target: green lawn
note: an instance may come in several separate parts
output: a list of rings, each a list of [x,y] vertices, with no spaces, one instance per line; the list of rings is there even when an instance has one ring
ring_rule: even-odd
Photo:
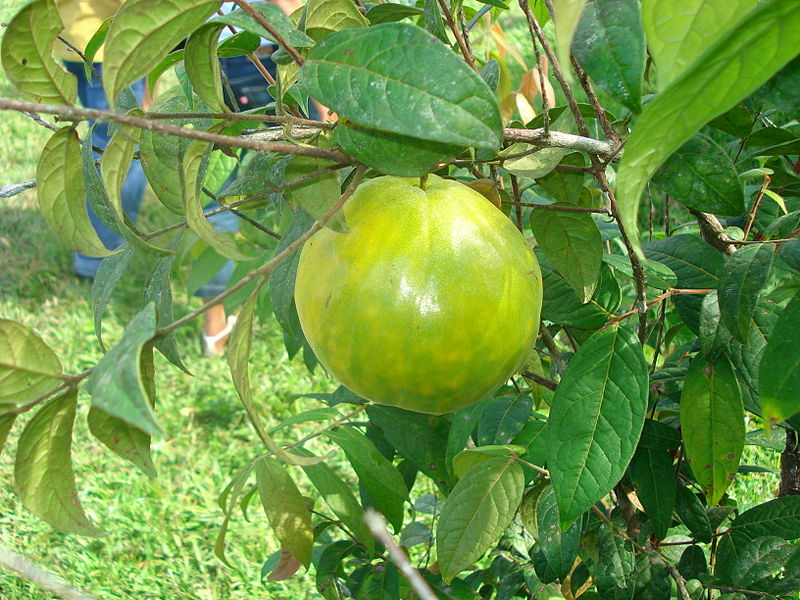
[[[13,449],[26,417],[17,422],[0,460],[0,542],[102,599],[209,599],[304,598],[317,597],[310,578],[302,575],[288,584],[261,582],[261,564],[277,547],[262,511],[254,504],[247,521],[238,513],[228,534],[229,569],[214,556],[213,545],[224,515],[215,501],[233,474],[260,450],[234,391],[224,360],[208,360],[199,355],[196,324],[180,331],[179,338],[192,378],[160,360],[158,367],[159,401],[157,413],[168,436],[154,445],[154,459],[160,475],[152,481],[105,449],[89,435],[85,420],[89,397],[81,395],[72,457],[84,509],[108,534],[99,540],[58,533],[23,509],[13,492]],[[38,332],[60,355],[68,372],[76,372],[95,364],[101,354],[93,332],[88,284],[73,277],[70,253],[59,244],[36,208],[35,190],[0,201],[0,317],[19,320]],[[288,363],[277,324],[258,329],[251,359],[251,378],[267,422],[315,405],[311,400],[296,400],[293,394],[330,389],[332,384],[321,376],[311,379],[298,359]],[[23,115],[2,111],[0,118],[0,185],[34,178],[37,155],[50,133]],[[106,334],[113,341],[137,305],[146,269],[137,264],[113,296],[105,318]],[[776,474],[757,474],[737,479],[733,493],[744,505],[773,495],[777,484]],[[0,570],[0,599],[41,600],[52,597],[26,581]],[[175,289],[177,313],[197,306],[198,301]],[[9,0],[0,4],[0,22],[6,22],[23,1]],[[0,96],[17,96],[0,73]],[[758,459],[777,465],[777,452]]]

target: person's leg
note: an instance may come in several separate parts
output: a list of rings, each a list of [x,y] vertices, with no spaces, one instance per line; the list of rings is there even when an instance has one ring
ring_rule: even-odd
[[[79,98],[84,107],[103,109],[108,109],[108,104],[101,83],[93,73],[90,80],[86,78],[83,62],[65,62],[66,69],[77,77]],[[133,161],[126,180],[120,192],[123,211],[135,222],[143,198],[146,180],[139,161]],[[100,239],[108,249],[114,249],[123,242],[122,236],[100,221],[87,201],[87,210],[91,222]],[[76,274],[86,278],[93,278],[102,259],[75,253],[74,266]],[[110,138],[107,123],[101,123],[93,129],[92,144],[101,149],[106,147]],[[144,80],[134,83],[132,87],[138,100],[141,101],[144,90]],[[97,62],[94,69],[101,73],[102,66]],[[89,125],[95,125],[92,120]]]

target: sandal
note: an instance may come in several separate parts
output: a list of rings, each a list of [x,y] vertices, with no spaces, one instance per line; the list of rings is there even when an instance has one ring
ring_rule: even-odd
[[[207,357],[214,357],[224,355],[224,347],[222,351],[217,351],[217,343],[229,336],[237,320],[236,315],[228,315],[226,325],[219,333],[212,335],[207,335],[201,332],[201,343],[203,354]]]

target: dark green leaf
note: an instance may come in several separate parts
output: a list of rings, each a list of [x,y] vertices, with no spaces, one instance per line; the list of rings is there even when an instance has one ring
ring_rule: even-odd
[[[157,259],[148,277],[144,290],[143,305],[152,302],[156,305],[157,319],[157,327],[163,327],[169,325],[173,320],[173,300],[171,290],[171,269],[176,255],[171,255]],[[182,361],[174,332],[156,340],[155,347],[173,364],[188,374],[190,374]],[[176,237],[173,244],[177,245],[179,237]]]
[[[55,528],[67,532],[90,536],[100,536],[104,533],[95,527],[86,516],[78,498],[71,461],[71,448],[73,427],[76,411],[77,392],[74,390],[50,401],[41,408],[28,423],[19,438],[14,471],[16,493],[26,508]]]
[[[530,416],[532,408],[532,402],[529,396],[521,394],[503,394],[487,401],[478,422],[477,437],[477,446],[497,444],[509,444],[523,426]]]
[[[547,450],[546,443],[546,422],[542,421],[528,421],[512,442],[513,445],[525,447],[526,451],[519,457],[525,461],[541,467],[545,467]],[[530,481],[536,477],[539,472],[526,465],[522,464],[526,475],[526,481]]]
[[[743,186],[732,160],[723,147],[706,135],[696,135],[677,150],[670,156],[653,177],[653,181],[659,185],[663,191],[689,208],[719,215],[740,215],[745,211]]]
[[[541,493],[536,504],[537,544],[539,549],[533,557],[534,566],[537,574],[543,583],[548,583],[556,579],[564,579],[571,570],[580,546],[581,532],[581,522],[577,521],[571,524],[569,528],[563,531],[559,524],[560,520],[556,494],[551,485],[547,486]]]
[[[86,189],[84,183],[80,144],[76,131],[70,126],[61,128],[52,135],[42,150],[36,169],[37,189],[37,198],[42,214],[64,244],[85,255],[95,257],[104,257],[110,254],[98,237],[90,221],[86,208]]]
[[[681,407],[680,418],[686,457],[696,478],[709,498],[709,505],[716,505],[734,478],[744,446],[744,414],[739,386],[729,361],[723,356],[709,365],[701,355],[692,360],[687,374],[680,400]]]
[[[499,109],[494,95],[482,79],[448,48],[419,27],[398,23],[388,23],[372,27],[342,31],[330,35],[312,49],[301,71],[301,78],[311,95],[334,110],[343,118],[360,126],[445,144],[472,146],[494,150],[499,146],[502,136]],[[420,64],[428,65],[427,69],[419,69]]]
[[[645,419],[642,434],[639,443],[639,448],[654,450],[670,450],[677,449],[680,445],[681,438],[677,430],[673,427],[664,423],[650,419]]]
[[[366,17],[372,25],[391,22],[399,21],[405,18],[418,16],[424,13],[424,11],[414,6],[408,6],[403,4],[391,3],[385,3],[372,6],[367,12]]]
[[[109,29],[104,48],[103,84],[111,104],[123,88],[144,76],[191,31],[205,22],[219,7],[219,1],[201,0],[177,0],[165,3],[160,0],[128,0],[120,7]]]
[[[598,286],[595,299],[585,304],[581,302],[573,288],[559,274],[550,260],[541,251],[536,253],[541,268],[543,284],[543,294],[542,319],[558,324],[576,327],[582,329],[596,329],[605,324],[611,316],[598,301],[605,291],[603,282]],[[614,279],[609,270],[609,279]],[[617,282],[613,282],[609,285],[613,286]]]
[[[342,596],[340,585],[338,581],[339,576],[343,576],[341,569],[341,564],[345,558],[357,550],[357,545],[353,542],[349,540],[342,540],[333,543],[326,547],[321,554],[316,564],[316,587],[320,594],[327,600],[340,600]]]
[[[637,488],[637,495],[654,527],[655,534],[660,540],[665,537],[672,520],[672,515],[675,504],[677,489],[675,475],[672,465],[672,460],[666,450],[660,450],[638,449],[630,465],[630,472],[631,478]]]
[[[113,208],[110,204],[101,178],[95,163],[95,157],[92,144],[84,143],[81,147],[81,155],[86,198],[100,221],[116,233],[121,230]],[[92,134],[97,126],[96,123],[91,129]],[[91,135],[86,135],[87,139],[91,139]]]
[[[680,486],[677,491],[676,512],[681,521],[689,530],[696,539],[702,542],[710,542],[712,538],[712,528],[704,504],[698,495],[691,491],[688,487]]]
[[[729,348],[732,337],[721,318],[717,291],[712,291],[703,298],[701,306],[699,322],[699,334],[702,351],[708,361],[713,362],[724,351]],[[748,321],[748,327],[752,322]]]
[[[776,536],[788,540],[800,538],[800,496],[784,496],[760,504],[740,514],[732,523],[729,532],[752,539],[765,536]]]
[[[468,472],[456,485],[443,506],[436,533],[438,558],[443,579],[449,581],[476,560],[497,541],[512,519],[521,501],[524,488],[524,474],[519,464],[504,457],[495,457],[482,462]]]
[[[27,98],[35,102],[50,104],[73,104],[77,96],[77,79],[67,72],[53,56],[53,48],[56,37],[64,27],[54,0],[37,0],[22,7],[6,26],[0,49],[0,57],[5,75],[10,83]]]
[[[634,452],[643,427],[648,398],[648,367],[636,336],[627,325],[617,325],[594,333],[582,346],[570,362],[554,395],[547,431],[547,462],[560,511],[562,528],[567,526],[610,491],[623,475]]]
[[[0,415],[0,452],[2,452],[4,445],[12,427],[16,419],[17,414],[12,413],[8,414]]]
[[[765,422],[775,424],[800,412],[800,352],[798,352],[800,332],[800,293],[798,293],[782,311],[760,361],[758,380],[763,415]]]
[[[144,345],[155,336],[156,324],[156,313],[154,304],[148,303],[128,324],[121,340],[95,366],[87,387],[92,396],[92,405],[150,435],[160,435],[161,431],[153,413],[151,405],[147,397],[140,370],[140,357]]]
[[[564,279],[573,287],[582,303],[590,301],[598,282],[603,254],[603,247],[599,230],[589,214],[545,209],[534,209],[531,218],[531,226],[537,242],[543,251],[554,264]]]
[[[446,445],[446,463],[452,475],[452,462],[454,457],[464,449],[478,422],[488,401],[483,401],[460,409],[454,413],[452,423],[449,429]]]
[[[124,243],[116,252],[102,261],[99,266],[92,285],[92,303],[94,315],[94,324],[95,332],[102,351],[107,350],[102,340],[102,316],[106,306],[116,286],[126,272],[133,254],[131,247]]]
[[[682,554],[677,567],[681,575],[686,579],[699,579],[701,575],[708,573],[707,559],[701,546],[695,545],[691,545],[686,548]]]
[[[307,567],[310,565],[313,540],[311,513],[305,499],[284,467],[276,460],[270,457],[261,457],[255,463],[255,469],[261,501],[275,535],[281,543],[281,547]]]
[[[765,99],[768,103],[776,106],[787,115],[797,115],[800,111],[800,58],[795,58],[774,76],[757,92],[758,96]]]
[[[733,336],[742,342],[747,342],[751,320],[755,309],[757,300],[766,281],[772,264],[774,248],[769,244],[752,244],[744,247],[727,257],[721,273],[718,288],[719,307],[722,321]]]
[[[325,434],[343,449],[351,465],[377,508],[393,526],[395,531],[399,531],[402,526],[405,502],[408,498],[408,490],[402,477],[390,460],[386,459],[366,436],[352,427],[339,427]]]
[[[725,563],[718,561],[715,574],[721,583],[738,588],[775,595],[788,594],[800,588],[800,547],[786,542],[779,537],[760,537],[742,544],[735,556],[726,557]]]
[[[9,319],[0,319],[0,405],[19,404],[30,402],[54,390],[61,382],[62,367],[57,355],[38,335],[20,323]]]
[[[667,266],[653,260],[643,259],[642,264],[646,277],[648,285],[657,289],[668,289],[677,286],[677,277],[673,271]],[[633,271],[629,257],[613,254],[603,254],[603,262],[611,266],[616,270],[630,277],[633,277]]]
[[[798,271],[800,271],[800,239],[792,239],[781,246],[779,253],[781,257],[789,266]]]
[[[447,32],[446,32],[440,8],[438,4],[437,0],[424,0],[424,13],[422,21],[426,30],[428,31],[445,44],[450,44]]]
[[[636,114],[641,110],[641,93],[646,54],[639,4],[638,0],[596,0],[587,4],[579,21],[572,44],[572,53],[584,69],[606,93]]]
[[[537,179],[536,183],[558,202],[562,202],[572,204],[577,204],[583,188],[584,173],[576,170],[563,170],[556,168],[545,176]],[[568,166],[585,167],[585,159],[583,155],[579,153],[573,153],[565,156],[559,164]]]
[[[617,176],[617,194],[623,225],[638,246],[637,214],[642,193],[650,178],[664,161],[707,122],[726,111],[757,88],[800,52],[800,38],[794,34],[800,27],[800,14],[796,0],[766,0],[755,6],[746,19],[738,22],[707,48],[702,58],[693,63],[659,95],[646,106],[626,143],[625,152]]]

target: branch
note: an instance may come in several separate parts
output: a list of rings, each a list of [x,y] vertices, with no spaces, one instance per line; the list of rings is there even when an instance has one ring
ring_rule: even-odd
[[[724,233],[724,229],[716,216],[712,214],[690,209],[690,211],[696,218],[698,222],[702,236],[708,243],[721,252],[728,255],[732,254],[737,250],[732,240]]]
[[[453,33],[466,62],[474,71],[478,72],[474,59],[470,50],[468,47],[462,34],[455,22],[447,4],[444,0],[438,0],[438,3],[441,9],[446,22]]]
[[[546,378],[532,372],[528,370],[523,370],[520,374],[527,379],[529,379],[542,386],[552,391],[556,391],[558,384],[554,381]]]
[[[229,146],[259,151],[302,155],[328,159],[338,162],[352,162],[351,158],[340,152],[329,149],[275,142],[263,142],[245,137],[230,136],[182,127],[171,124],[133,116],[114,113],[109,111],[68,106],[41,104],[14,100],[0,97],[0,110],[29,111],[50,114],[56,114],[74,120],[112,121],[142,129]]]
[[[0,198],[9,198],[19,194],[28,189],[36,187],[36,179],[32,179],[27,181],[15,184],[8,184],[0,186]]]
[[[673,288],[661,294],[654,299],[646,303],[646,307],[648,308],[674,295],[697,295],[706,294],[715,290],[711,289],[687,289]],[[614,323],[616,323],[638,313],[638,309],[634,309],[615,317],[604,326],[604,328]]]
[[[536,204],[511,201],[504,201],[503,204],[528,207],[539,209],[553,210],[557,211],[570,212],[591,213],[609,215],[609,211],[606,209],[595,209],[569,205],[559,204]]]
[[[260,25],[265,29],[278,45],[282,47],[300,67],[304,64],[304,59],[292,45],[279,33],[275,29],[264,17],[262,14],[257,11],[245,0],[234,0],[236,4],[246,12]]]
[[[422,600],[439,600],[429,585],[414,567],[405,553],[394,541],[387,531],[385,518],[370,507],[365,513],[364,520],[375,538],[385,546],[393,563],[397,566],[403,576],[408,580],[418,597]]]
[[[250,113],[236,113],[232,112],[216,113],[193,112],[173,113],[168,113],[146,112],[143,117],[156,120],[179,119],[221,119],[234,121],[241,120],[286,124],[300,125],[322,129],[331,129],[334,124],[324,121],[319,121],[286,115],[277,115]]]
[[[621,152],[618,146],[605,141],[598,140],[584,135],[576,135],[552,130],[548,132],[543,128],[529,129],[504,128],[504,136],[506,141],[538,144],[547,147],[553,147],[579,150],[610,160],[621,158]]]
[[[59,576],[43,569],[27,559],[4,546],[0,545],[0,564],[58,597],[64,600],[95,600],[95,598],[70,586],[66,581]]]

